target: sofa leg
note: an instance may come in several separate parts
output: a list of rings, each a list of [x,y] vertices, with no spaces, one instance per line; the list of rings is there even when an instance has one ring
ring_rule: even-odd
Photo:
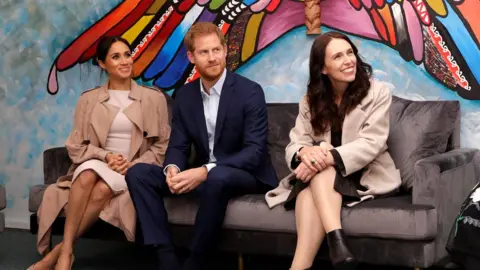
[[[238,270],[244,270],[244,264],[243,255],[242,253],[238,253]]]

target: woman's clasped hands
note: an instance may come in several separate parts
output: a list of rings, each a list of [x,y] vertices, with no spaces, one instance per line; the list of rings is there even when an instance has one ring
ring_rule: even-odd
[[[118,154],[110,153],[106,155],[106,160],[109,168],[116,172],[120,174],[125,175],[127,171],[132,165],[122,154]]]
[[[333,159],[329,151],[334,148],[330,143],[326,142],[321,142],[319,146],[304,147],[300,150],[298,159],[302,160],[300,164],[294,171],[297,179],[298,179],[305,183],[311,180],[314,175],[323,170],[329,166],[333,165]]]

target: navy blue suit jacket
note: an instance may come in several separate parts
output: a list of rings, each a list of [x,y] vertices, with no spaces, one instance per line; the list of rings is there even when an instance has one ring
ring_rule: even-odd
[[[226,166],[240,169],[248,172],[262,182],[273,187],[279,184],[267,148],[268,118],[264,92],[260,85],[237,74],[228,71],[221,94],[217,116],[214,143],[214,154],[217,166]],[[191,144],[195,147],[196,157],[192,165],[196,167],[209,163],[209,150],[207,132],[200,86],[200,79],[182,86],[176,93],[174,105],[170,139],[164,163],[165,167],[171,164],[178,166],[181,171],[187,170]]]

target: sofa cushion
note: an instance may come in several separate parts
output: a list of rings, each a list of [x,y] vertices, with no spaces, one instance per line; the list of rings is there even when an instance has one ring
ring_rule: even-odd
[[[342,208],[342,221],[344,229],[348,235],[358,237],[370,237],[411,240],[424,240],[433,239],[437,232],[437,212],[432,206],[411,205],[411,196],[407,195],[368,201],[351,208]],[[281,206],[269,209],[264,200],[264,195],[247,195],[231,200],[228,206],[224,224],[224,228],[243,230],[295,233],[296,231],[294,211],[287,211]],[[198,207],[197,197],[187,195],[178,197],[165,197],[165,204],[171,223],[181,225],[193,225]],[[38,185],[30,188],[29,207],[30,212],[36,212],[40,205],[46,185]]]
[[[353,208],[344,208],[342,212],[342,221],[345,232],[349,235],[357,237],[370,237],[409,240],[422,240],[433,239],[437,232],[437,211],[431,206],[411,205],[411,196],[400,196],[390,198],[381,199],[365,202]],[[243,230],[296,233],[294,211],[286,211],[281,205],[269,210],[264,200],[264,195],[247,195],[231,200],[228,206],[224,224],[224,228]],[[192,195],[174,198],[166,198],[166,207],[169,217],[169,221],[174,224],[185,225],[193,225],[198,207],[196,200]]]
[[[290,141],[289,134],[290,130],[294,127],[296,118],[298,113],[298,103],[290,104],[272,104],[268,104],[268,148],[272,163],[276,171],[278,179],[281,179],[291,173],[286,165],[285,156],[285,149]]]
[[[387,144],[391,155],[397,167],[400,171],[402,180],[402,185],[405,190],[411,191],[414,179],[414,164],[420,159],[445,152],[447,147],[449,138],[454,130],[457,117],[459,110],[459,105],[458,101],[413,101],[393,96],[390,115],[390,132]]]
[[[59,177],[66,175],[68,170],[72,163],[70,159],[66,147],[54,147],[56,148],[51,148],[44,151],[43,155],[44,175],[44,184],[52,184],[56,182]]]
[[[37,212],[42,200],[44,192],[48,185],[35,185],[30,188],[29,195],[29,211],[32,212]]]
[[[365,236],[391,239],[414,240],[431,240],[435,238],[437,234],[437,211],[433,206],[427,205],[416,205],[412,204],[412,197],[409,195],[403,195],[364,202],[352,208],[346,207],[342,209],[342,221],[345,230],[349,235],[354,236],[365,237]]]
[[[0,185],[0,210],[4,209],[5,207],[6,209],[6,192],[4,187]]]

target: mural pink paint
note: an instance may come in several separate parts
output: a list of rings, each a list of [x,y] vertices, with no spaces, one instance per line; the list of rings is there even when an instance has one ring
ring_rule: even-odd
[[[89,61],[94,55],[94,48],[99,38],[104,35],[123,35],[133,43],[135,63],[134,70],[138,78],[147,81],[152,81],[157,86],[164,89],[172,89],[196,78],[194,67],[188,62],[182,40],[185,33],[195,21],[210,21],[216,23],[228,37],[229,56],[228,61],[230,69],[235,70],[288,31],[304,25],[304,3],[290,0],[242,0],[198,0],[125,0],[83,33],[61,52],[53,64],[50,72],[47,89],[52,95],[58,91],[56,73],[66,70],[79,63]],[[480,19],[470,9],[480,10],[480,2],[472,0],[451,0],[325,0],[321,2],[322,16],[322,25],[364,38],[379,42],[396,50],[403,59],[423,66],[431,76],[464,98],[471,99],[480,99]]]

